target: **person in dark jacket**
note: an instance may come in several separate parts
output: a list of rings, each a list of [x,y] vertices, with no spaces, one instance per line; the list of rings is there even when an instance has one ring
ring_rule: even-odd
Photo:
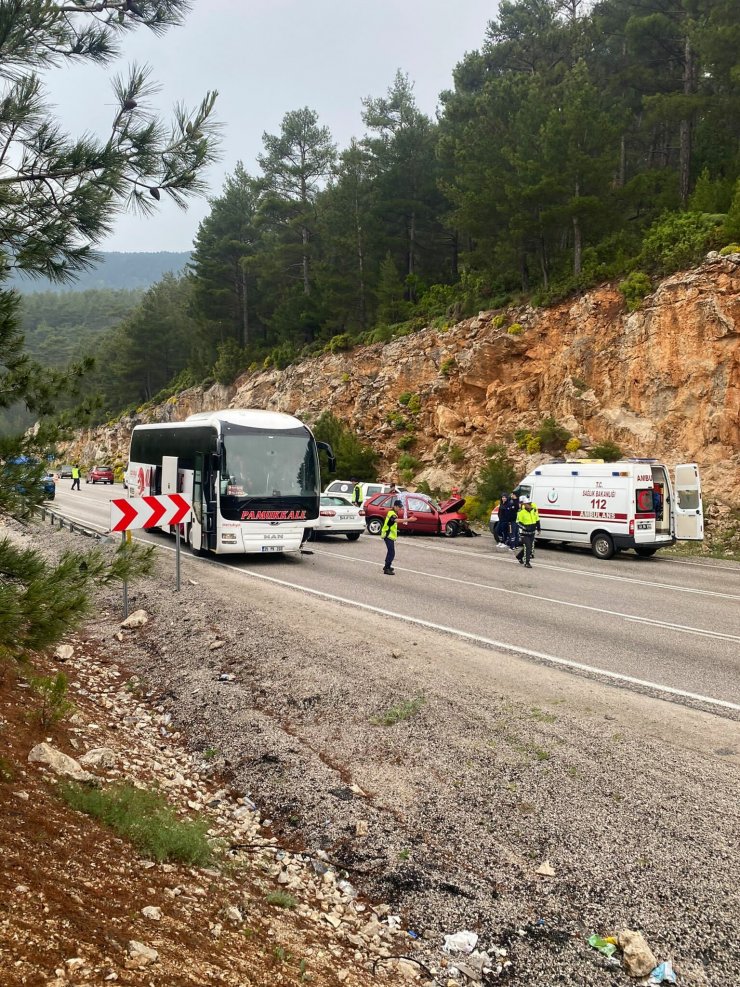
[[[498,509],[498,541],[505,546],[509,546],[512,525],[515,521],[516,517],[509,495],[502,492]]]
[[[509,498],[510,524],[509,538],[508,545],[513,551],[521,545],[519,528],[517,522],[517,518],[520,507],[520,500],[518,495],[514,491]]]

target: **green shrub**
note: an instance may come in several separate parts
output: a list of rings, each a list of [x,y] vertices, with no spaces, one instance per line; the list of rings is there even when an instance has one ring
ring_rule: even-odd
[[[580,442],[578,438],[573,437],[568,440],[565,446],[565,451],[570,454],[575,453],[580,447]]]
[[[557,422],[555,418],[551,416],[547,416],[540,425],[535,436],[540,440],[540,448],[547,452],[556,453],[560,452],[571,437],[571,433],[565,428]]]
[[[217,346],[217,358],[212,368],[212,372],[217,381],[222,384],[230,384],[246,365],[245,353],[235,339],[228,339]]]
[[[41,726],[46,729],[75,713],[75,705],[67,699],[68,679],[64,673],[59,672],[55,675],[44,676],[30,675],[28,681],[31,689],[41,700],[40,708],[36,711],[36,716]]]
[[[395,706],[391,707],[378,716],[371,719],[371,723],[378,726],[392,726],[411,718],[417,714],[421,709],[426,701],[423,696],[418,696],[413,699],[402,702]]]
[[[417,394],[413,394],[407,404],[407,408],[409,412],[413,414],[418,414],[420,411],[422,406],[421,397]]]
[[[3,756],[0,756],[0,783],[6,783],[13,782],[16,777],[16,772],[13,763]]]
[[[542,441],[539,435],[529,436],[526,445],[526,451],[530,454],[535,454],[541,452]]]
[[[265,901],[269,904],[274,906],[291,910],[296,908],[298,903],[290,893],[280,890],[266,894]]]
[[[398,398],[399,403],[404,406],[408,405],[413,395],[412,392],[405,391],[401,393]]]
[[[352,337],[347,332],[333,336],[327,343],[324,348],[325,352],[334,353],[350,349],[353,344]]]
[[[351,379],[350,373],[344,372],[341,377],[342,384],[343,383],[348,383]]]
[[[726,256],[732,254],[740,253],[740,244],[734,243],[726,246],[722,248],[719,252],[721,256]]]
[[[490,507],[498,500],[502,492],[511,491],[516,483],[517,477],[513,466],[503,445],[493,445],[486,449],[487,460],[477,479],[476,492],[476,497],[484,507],[490,511]]]
[[[330,443],[336,458],[337,471],[333,474],[329,474],[326,453],[320,451],[322,490],[327,482],[338,477],[343,479],[356,476],[360,481],[374,481],[377,477],[377,469],[378,455],[372,447],[362,443],[357,434],[348,425],[328,412],[324,412],[314,424],[313,429],[316,440]]]
[[[572,380],[573,385],[577,392],[580,393],[587,389],[587,383],[582,379],[577,377],[573,377]]]
[[[701,213],[681,212],[666,213],[650,227],[643,239],[642,259],[647,267],[662,274],[669,274],[691,266],[701,261],[706,252],[713,246],[717,244],[723,217]]]
[[[492,320],[492,326],[497,329],[502,328],[505,324],[507,320],[506,314],[502,313],[495,316]]]
[[[454,357],[450,357],[445,359],[441,362],[440,369],[440,374],[443,376],[448,377],[456,365],[456,361]]]
[[[409,483],[420,469],[422,465],[421,461],[410,453],[404,451],[399,458],[398,465],[399,471],[405,483]]]
[[[514,439],[518,447],[522,449],[526,449],[527,444],[532,437],[531,431],[524,429],[519,429],[514,432]]]
[[[524,332],[522,325],[518,323],[514,323],[508,327],[507,332],[510,335],[520,335]]]
[[[467,496],[461,510],[465,513],[469,520],[482,523],[487,522],[490,516],[491,509],[490,505],[482,503],[478,497],[474,496]]]
[[[449,462],[454,465],[461,465],[465,460],[465,454],[462,448],[456,444],[452,444],[449,448],[448,457]]]
[[[416,440],[416,436],[412,434],[408,434],[403,436],[399,439],[397,443],[397,447],[401,450],[406,450],[410,448],[415,444]]]
[[[174,860],[193,866],[205,866],[212,860],[212,848],[206,836],[210,824],[204,819],[181,819],[158,791],[142,790],[130,784],[117,784],[105,789],[91,789],[75,783],[63,783],[58,788],[64,801],[73,808],[97,819],[131,842],[141,854],[159,862]]]
[[[629,312],[637,310],[640,306],[642,299],[652,291],[652,285],[650,279],[647,274],[639,271],[633,271],[618,285],[619,289],[625,300]]]
[[[298,353],[294,344],[289,341],[285,341],[271,351],[270,356],[272,364],[278,369],[284,369],[296,361],[298,357]]]
[[[391,412],[386,417],[386,421],[396,429],[399,430],[405,430],[409,424],[408,420],[398,412]]]
[[[602,459],[608,462],[613,462],[621,459],[624,454],[620,447],[614,443],[607,440],[593,447],[589,451],[589,457],[597,459]]]
[[[249,365],[247,369],[249,373],[253,373],[257,371],[258,367],[258,365],[256,361],[252,361]]]

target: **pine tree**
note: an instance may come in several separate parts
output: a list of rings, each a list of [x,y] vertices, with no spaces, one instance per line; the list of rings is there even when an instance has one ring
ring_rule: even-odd
[[[14,269],[64,282],[94,260],[93,248],[110,229],[118,212],[134,207],[150,213],[165,195],[182,207],[190,196],[205,191],[202,171],[215,157],[214,93],[209,93],[192,114],[177,106],[170,126],[151,114],[147,101],[153,90],[149,69],[134,66],[127,76],[113,80],[115,106],[109,136],[99,139],[89,135],[74,139],[63,132],[46,100],[39,72],[62,64],[86,61],[108,64],[118,53],[118,42],[123,33],[142,26],[158,33],[180,22],[188,6],[186,0],[113,0],[91,6],[41,0],[4,0],[0,8],[0,286]],[[113,562],[99,552],[66,557],[57,568],[48,566],[35,551],[20,551],[3,538],[0,551],[0,657],[51,644],[83,615],[92,581],[130,575],[148,566],[148,555],[134,550],[121,550]],[[0,287],[0,408],[22,401],[35,414],[45,415],[53,409],[55,395],[86,368],[81,366],[64,373],[43,370],[26,355],[18,322],[18,296],[8,287]],[[0,511],[23,513],[43,496],[37,481],[42,459],[54,437],[54,429],[42,424],[33,437],[3,439],[1,447]]]

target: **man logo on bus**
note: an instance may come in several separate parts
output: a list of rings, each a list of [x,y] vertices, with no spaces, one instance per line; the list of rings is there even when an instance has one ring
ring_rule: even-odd
[[[548,502],[552,504],[556,503],[558,499],[558,492],[556,488],[552,488],[547,495]]]

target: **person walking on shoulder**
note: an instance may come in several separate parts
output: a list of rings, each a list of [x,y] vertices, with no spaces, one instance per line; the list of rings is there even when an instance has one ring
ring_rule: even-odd
[[[81,472],[78,464],[75,464],[72,468],[72,484],[71,489],[80,491],[80,484]]]
[[[536,532],[540,530],[539,516],[536,506],[529,497],[522,495],[520,499],[520,508],[517,515],[517,522],[522,546],[516,557],[519,563],[528,568],[532,568],[531,563]]]
[[[392,507],[388,510],[381,530],[381,534],[386,546],[386,555],[383,573],[389,575],[395,575],[393,564],[395,556],[395,544],[398,534],[398,528],[399,518],[396,508],[404,508],[402,500],[395,500]],[[401,523],[406,524],[408,519],[402,519]],[[412,518],[410,520],[416,520]]]

